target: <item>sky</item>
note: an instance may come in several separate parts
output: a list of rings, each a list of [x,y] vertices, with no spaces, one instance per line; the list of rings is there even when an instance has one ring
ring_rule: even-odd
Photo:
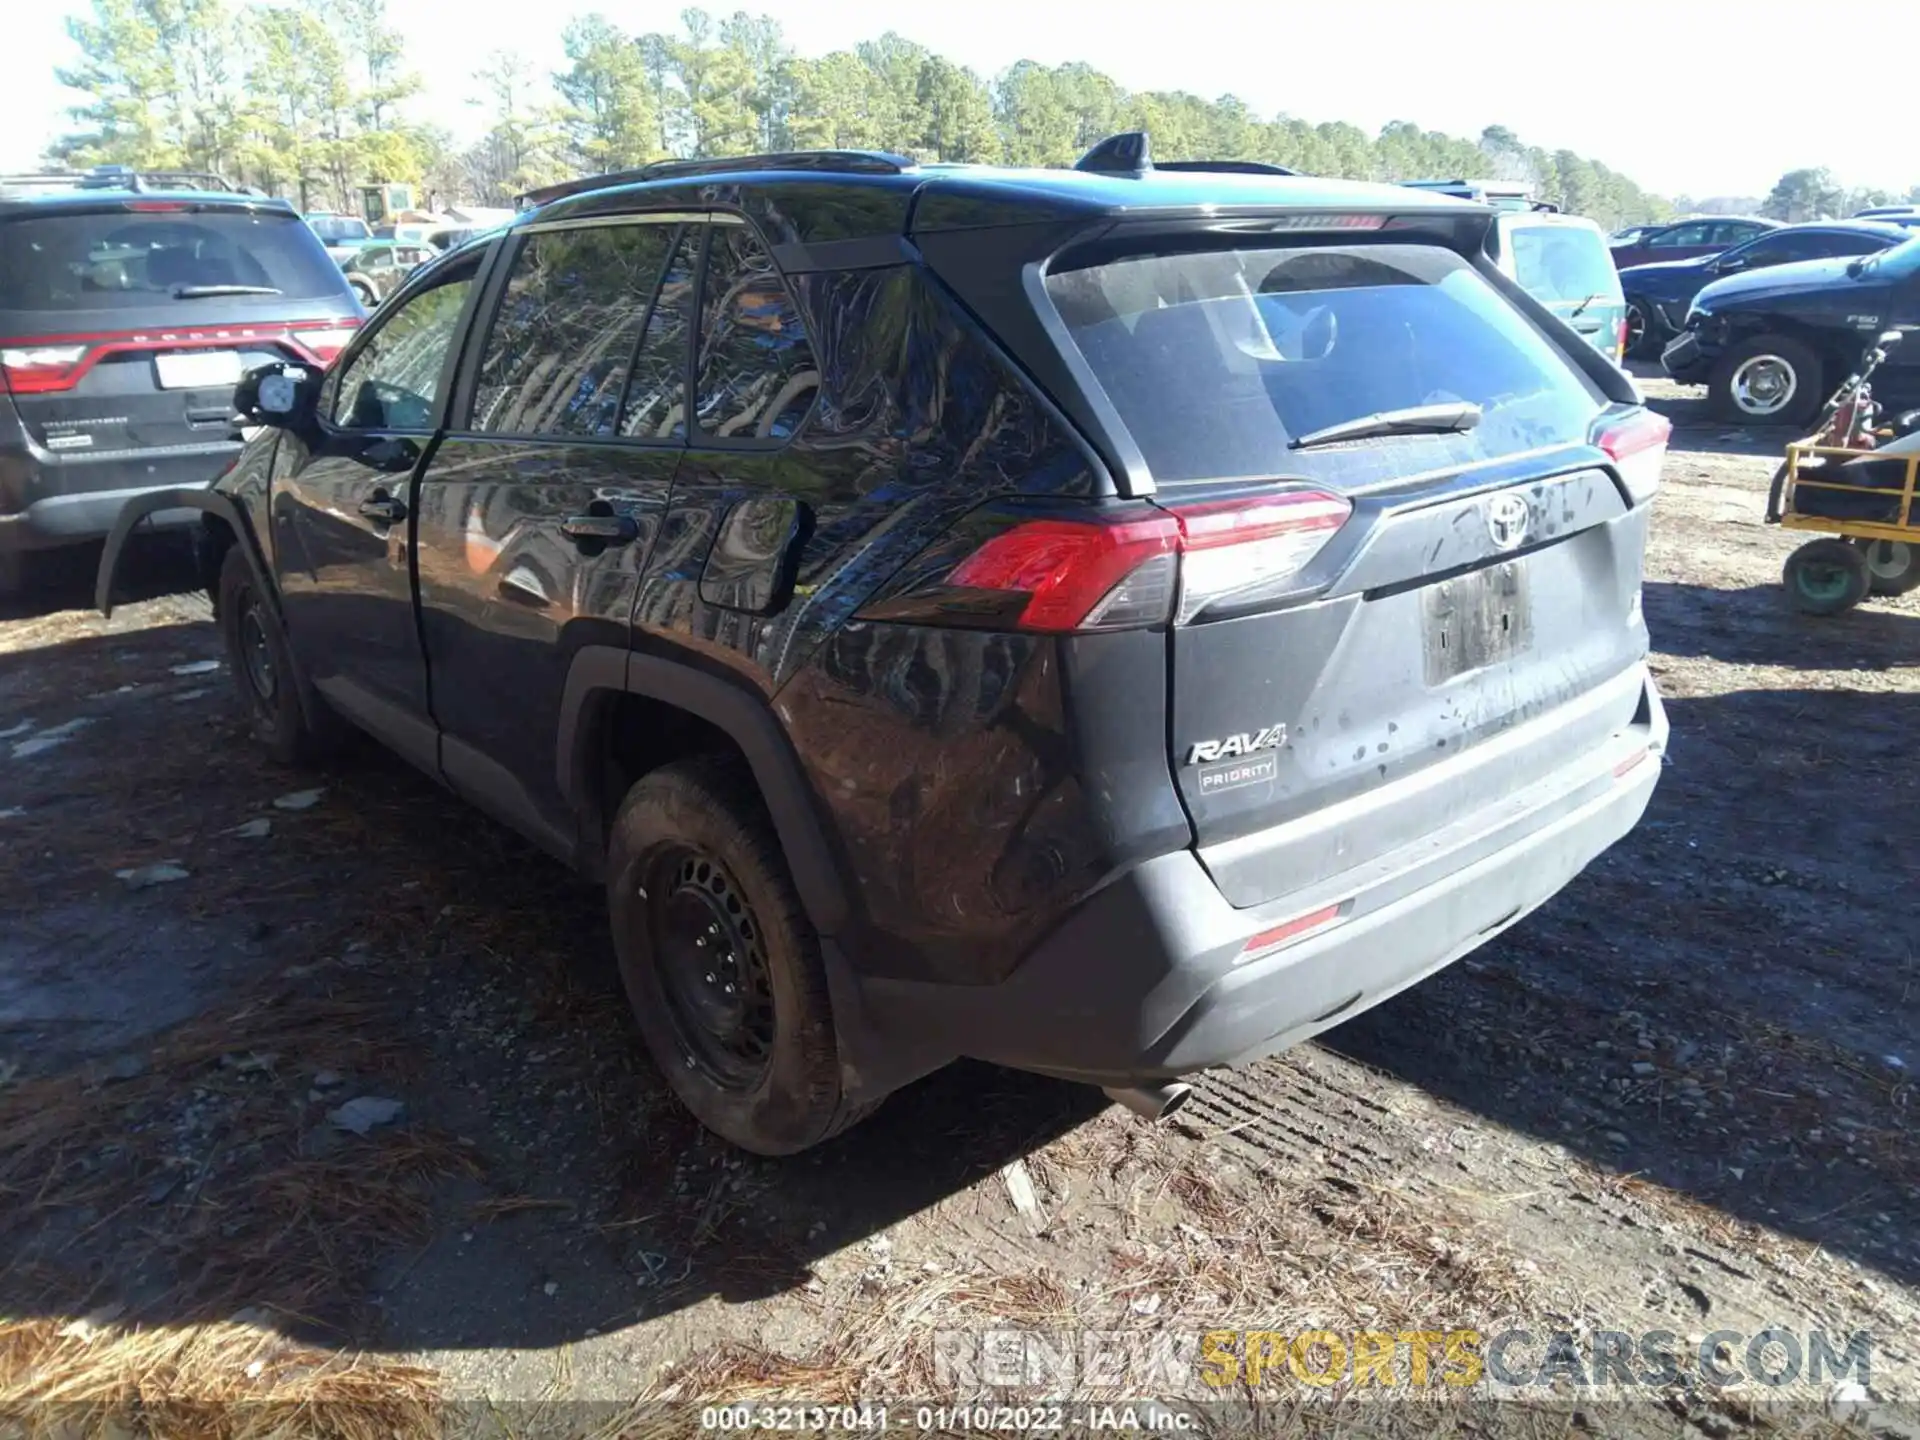
[[[799,53],[820,54],[893,30],[988,77],[1020,59],[1087,62],[1131,90],[1185,89],[1210,98],[1235,92],[1263,116],[1283,111],[1312,122],[1346,120],[1373,132],[1395,118],[1466,137],[1504,123],[1531,145],[1575,150],[1664,195],[1764,195],[1786,169],[1825,164],[1844,185],[1904,190],[1920,181],[1908,79],[1878,86],[1861,68],[1875,54],[1908,54],[1920,38],[1920,11],[1908,0],[1854,0],[1843,11],[1855,47],[1842,59],[1817,32],[1806,36],[1833,71],[1794,73],[1791,9],[1725,6],[1698,0],[1426,0],[1350,0],[1329,4],[1282,0],[1184,0],[1152,6],[1089,0],[969,0],[906,7],[894,0],[746,0],[744,8],[776,18]],[[426,85],[416,113],[468,138],[482,127],[471,77],[494,49],[509,45],[542,71],[561,67],[560,30],[571,15],[597,9],[630,32],[677,29],[678,0],[555,0],[389,0],[389,13]],[[53,69],[75,58],[62,19],[87,8],[86,0],[7,0],[8,51],[0,168],[31,167],[75,98],[54,80]],[[740,0],[716,0],[715,14],[742,8]]]

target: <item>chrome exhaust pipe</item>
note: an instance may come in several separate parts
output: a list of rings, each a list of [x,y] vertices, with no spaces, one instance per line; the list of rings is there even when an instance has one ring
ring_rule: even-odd
[[[1102,1087],[1104,1095],[1149,1122],[1155,1122],[1169,1118],[1185,1104],[1191,1095],[1191,1087],[1185,1083],[1174,1082],[1163,1085],[1123,1087]]]

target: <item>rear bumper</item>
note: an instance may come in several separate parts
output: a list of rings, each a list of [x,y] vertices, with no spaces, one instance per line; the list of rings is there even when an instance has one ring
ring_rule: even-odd
[[[131,454],[51,466],[35,465],[31,456],[15,452],[0,459],[10,469],[27,466],[25,483],[8,486],[12,496],[0,496],[0,550],[17,551],[50,548],[98,539],[107,535],[126,500],[155,490],[202,487],[211,484],[241,447],[237,444]],[[195,522],[199,513],[188,508],[157,512],[147,523],[160,528]]]
[[[1643,670],[1644,703],[1635,721],[1527,790],[1429,837],[1410,836],[1408,861],[1389,874],[1373,866],[1339,902],[1339,920],[1243,964],[1249,939],[1326,905],[1324,887],[1243,909],[1231,905],[1192,850],[1164,855],[1135,868],[1085,902],[1003,984],[975,988],[867,978],[860,998],[870,1022],[894,1044],[922,1044],[935,1064],[962,1055],[1099,1084],[1139,1083],[1249,1061],[1284,1050],[1404,989],[1477,947],[1547,900],[1639,821],[1657,782],[1668,727],[1657,695]]]

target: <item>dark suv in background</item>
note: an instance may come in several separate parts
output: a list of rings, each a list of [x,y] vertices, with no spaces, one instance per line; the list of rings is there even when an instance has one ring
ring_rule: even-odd
[[[1636,823],[1659,775],[1666,724],[1644,662],[1641,555],[1667,434],[1623,373],[1500,271],[1485,249],[1493,211],[1420,191],[1187,163],[1156,170],[1137,135],[1100,145],[1072,172],[924,166],[878,153],[813,153],[665,165],[549,190],[508,228],[427,263],[388,300],[332,368],[271,365],[242,387],[241,408],[270,427],[214,489],[151,497],[128,507],[116,536],[150,508],[200,507],[205,569],[255,731],[278,757],[309,758],[350,722],[605,886],[615,945],[641,1033],[675,1092],[713,1130],[770,1154],[814,1144],[911,1079],[964,1055],[1099,1085],[1149,1115],[1180,1101],[1179,1076],[1280,1051],[1412,984],[1521,919]]]
[[[230,425],[234,386],[246,370],[277,358],[322,365],[342,348],[363,315],[354,294],[314,233],[286,203],[220,188],[216,177],[152,176],[108,168],[85,175],[0,178],[0,592],[20,586],[29,552],[98,538],[107,532],[125,499],[143,490],[209,483],[240,449]],[[152,516],[155,525],[196,517],[184,512]]]

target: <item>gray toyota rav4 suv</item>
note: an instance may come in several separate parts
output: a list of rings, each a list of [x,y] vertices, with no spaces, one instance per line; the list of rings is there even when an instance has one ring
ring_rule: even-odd
[[[1273,1054],[1411,985],[1527,915],[1635,824],[1656,784],[1667,727],[1644,661],[1641,553],[1668,432],[1620,371],[1488,258],[1489,208],[1417,191],[1192,162],[1154,168],[1136,135],[1103,144],[1068,172],[916,165],[895,155],[832,152],[662,164],[536,194],[514,224],[422,266],[324,371],[288,360],[252,374],[236,403],[264,431],[214,487],[131,504],[102,563],[108,601],[118,538],[149,508],[199,508],[203,564],[256,733],[279,757],[305,760],[349,723],[605,885],[614,940],[640,1033],[682,1101],[721,1135],[770,1154],[816,1143],[897,1087],[963,1055],[1095,1084],[1149,1114],[1177,1102],[1181,1075]]]

